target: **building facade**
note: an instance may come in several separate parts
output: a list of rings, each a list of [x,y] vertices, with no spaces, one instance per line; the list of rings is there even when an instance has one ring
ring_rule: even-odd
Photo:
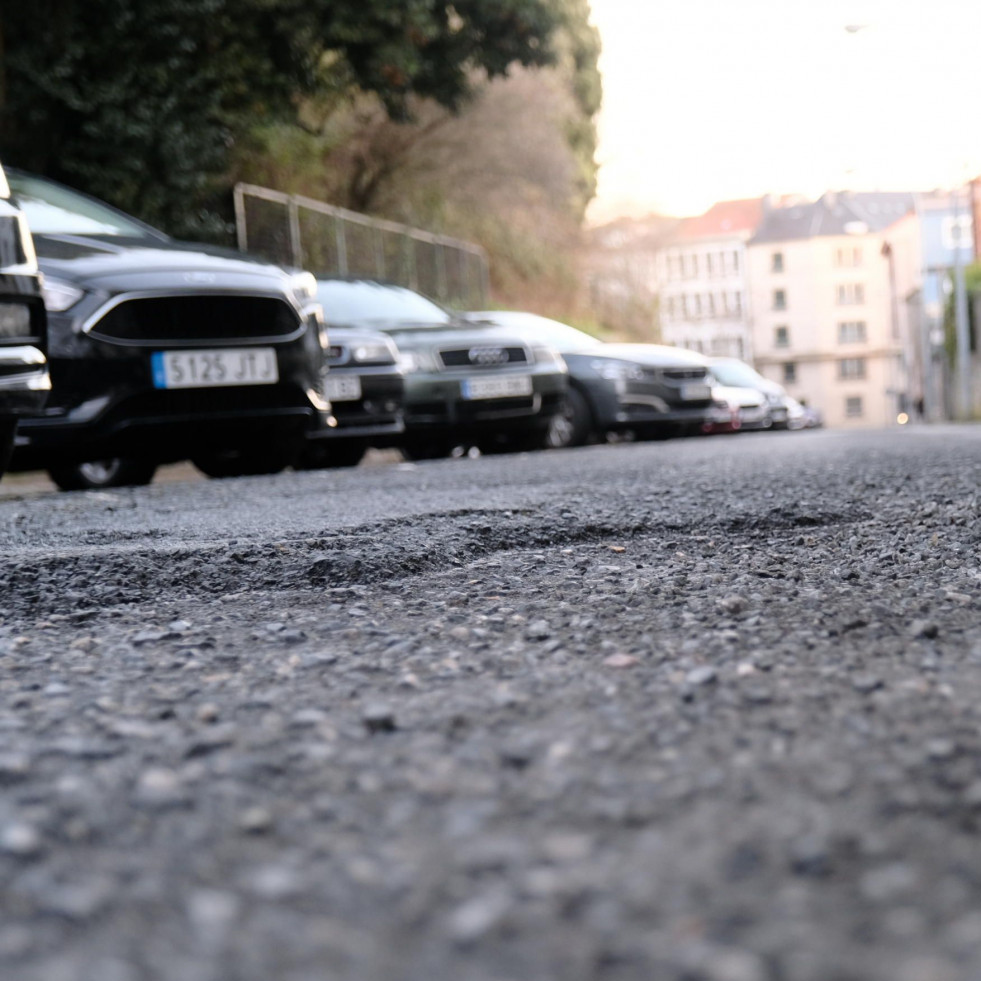
[[[898,280],[895,248],[886,233],[914,211],[912,193],[828,193],[814,203],[796,203],[783,207],[766,206],[758,228],[747,244],[753,360],[760,373],[784,385],[793,397],[819,410],[829,426],[878,427],[894,424],[910,403],[907,357],[908,313],[900,299],[904,287]]]
[[[655,266],[660,298],[660,322],[662,342],[713,356],[727,356],[751,360],[752,350],[748,297],[746,243],[758,225],[762,214],[762,199],[719,202],[702,215],[682,221],[672,237],[657,253]]]

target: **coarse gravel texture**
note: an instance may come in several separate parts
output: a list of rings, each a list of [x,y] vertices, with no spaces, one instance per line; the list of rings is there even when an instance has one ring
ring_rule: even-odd
[[[979,981],[981,968],[981,428],[968,426],[872,433],[757,434],[223,481],[176,481],[133,490],[62,494],[27,489],[0,497],[0,977],[14,981],[818,981]]]

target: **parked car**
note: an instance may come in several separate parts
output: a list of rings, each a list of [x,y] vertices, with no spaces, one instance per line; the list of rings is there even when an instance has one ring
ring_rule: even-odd
[[[789,405],[787,391],[780,385],[762,376],[746,362],[733,358],[709,358],[708,363],[711,372],[721,386],[755,391],[762,394],[767,408],[768,421],[764,420],[753,423],[747,420],[742,428],[767,428],[784,429],[788,428]],[[748,409],[752,403],[754,418],[760,415],[755,410],[755,400],[750,400],[747,395],[745,403]]]
[[[713,395],[716,401],[728,406],[730,419],[728,423],[723,419],[718,420],[716,424],[706,428],[705,432],[731,432],[769,429],[773,426],[770,406],[765,395],[757,389],[745,386],[733,385],[724,385],[716,382],[712,385]]]
[[[531,313],[516,311],[474,311],[465,315],[473,322],[498,324],[559,350],[569,369],[569,389],[550,429],[549,446],[560,447],[580,445],[615,434],[631,434],[640,439],[699,433],[704,425],[718,417],[722,409],[713,403],[710,381],[703,359],[680,348],[645,343],[607,343],[563,323]]]
[[[10,184],[33,229],[47,312],[52,393],[43,414],[22,422],[12,462],[19,469],[45,469],[62,489],[148,483],[160,463],[190,458],[209,477],[276,472],[291,463],[306,433],[331,425],[330,406],[323,393],[326,339],[314,279],[308,274],[297,275],[229,250],[178,241],[104,203],[41,177],[11,170]]]
[[[558,411],[567,386],[567,370],[560,356],[547,343],[529,340],[518,333],[489,324],[472,324],[417,292],[398,285],[364,278],[321,278],[318,293],[329,328],[350,327],[383,331],[395,342],[405,374],[405,433],[398,445],[409,459],[430,459],[448,456],[458,447],[477,447],[485,453],[538,448],[546,446],[552,417]]]
[[[398,363],[399,353],[392,339],[381,332],[331,327],[327,355],[329,370],[324,387],[337,422],[336,427],[309,436],[294,465],[298,469],[315,469],[358,465],[370,446],[392,446],[404,432],[405,375]]]
[[[51,387],[46,360],[46,317],[41,292],[41,282],[33,244],[26,220],[14,201],[4,171],[0,165],[0,478],[3,474],[13,450],[16,429],[20,416],[40,410]]]

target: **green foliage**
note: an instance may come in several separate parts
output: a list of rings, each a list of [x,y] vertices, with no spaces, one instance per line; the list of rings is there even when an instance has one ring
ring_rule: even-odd
[[[305,97],[336,100],[355,87],[377,94],[392,117],[407,118],[411,96],[423,96],[455,109],[471,95],[474,77],[503,75],[512,64],[543,65],[553,61],[552,38],[559,17],[553,0],[409,0],[394,5],[390,0],[39,0],[31,4],[5,4],[0,12],[0,159],[72,183],[174,233],[213,238],[227,229],[229,161],[233,149],[256,127],[295,121],[297,104]]]

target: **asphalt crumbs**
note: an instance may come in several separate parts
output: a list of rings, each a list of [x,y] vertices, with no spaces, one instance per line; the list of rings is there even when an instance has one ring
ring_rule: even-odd
[[[974,981],[981,977],[981,427],[949,427],[866,433],[757,434],[219,481],[175,477],[144,488],[65,494],[18,477],[0,495],[0,977],[14,981]]]

